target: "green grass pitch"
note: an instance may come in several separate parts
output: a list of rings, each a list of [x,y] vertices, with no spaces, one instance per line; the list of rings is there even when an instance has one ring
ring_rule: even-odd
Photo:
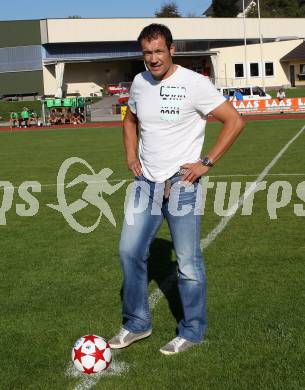
[[[111,207],[117,224],[114,228],[104,216],[96,230],[89,234],[79,234],[71,228],[60,213],[47,207],[48,203],[56,203],[56,181],[58,169],[64,160],[73,156],[85,159],[96,172],[106,167],[113,169],[112,180],[132,179],[125,165],[120,128],[70,129],[0,133],[1,180],[11,182],[15,188],[12,208],[6,214],[6,225],[1,226],[0,286],[1,308],[0,389],[8,390],[43,389],[85,389],[84,378],[74,378],[67,375],[72,347],[75,340],[84,334],[93,333],[109,339],[120,328],[121,314],[120,292],[122,279],[118,255],[118,244],[123,216],[123,207],[126,185],[112,196],[104,196]],[[267,190],[256,193],[252,216],[242,216],[240,209],[226,227],[204,252],[208,284],[208,329],[205,343],[178,356],[168,357],[159,354],[159,348],[175,336],[176,318],[179,314],[176,287],[172,287],[152,310],[153,334],[149,339],[136,343],[115,356],[115,361],[127,367],[121,375],[103,376],[91,387],[95,389],[123,390],[146,389],[268,390],[302,390],[305,385],[305,328],[304,324],[305,280],[305,217],[297,217],[294,212],[294,204],[304,204],[296,195],[297,185],[305,180],[304,131],[273,167],[265,179],[268,187],[276,181],[288,181],[293,189],[291,203],[277,211],[278,219],[270,220],[267,208]],[[247,181],[253,181],[304,124],[303,120],[251,121],[232,149],[210,172],[210,181],[242,181],[242,191]],[[153,292],[161,281],[175,268],[175,258],[168,229],[164,223],[153,245],[149,261],[150,279],[149,292]],[[16,214],[16,204],[24,203],[18,194],[18,188],[23,181],[38,180],[42,185],[41,193],[34,193],[39,202],[39,212],[33,217],[21,217]],[[222,220],[215,212],[213,205],[215,189],[210,189],[208,195],[201,233],[203,239]],[[95,207],[89,206],[78,214],[80,223],[91,225],[99,214]],[[220,128],[219,124],[208,124],[204,151],[215,141]],[[66,192],[70,202],[81,197],[84,185],[80,184]],[[80,173],[88,173],[83,166],[75,166],[68,174],[72,180]]]

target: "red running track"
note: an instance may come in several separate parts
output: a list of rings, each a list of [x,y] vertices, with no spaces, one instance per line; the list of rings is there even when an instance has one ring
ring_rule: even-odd
[[[39,131],[56,129],[65,128],[88,128],[105,127],[103,128],[118,126],[122,125],[122,121],[114,121],[112,122],[97,122],[87,123],[80,125],[57,125],[53,126],[37,127],[33,126],[29,128],[16,128],[12,129],[9,127],[0,127],[0,131],[5,132],[14,132],[31,130],[35,130]],[[305,119],[305,113],[301,113],[299,114],[278,114],[260,115],[242,116],[247,121],[270,120],[293,119]],[[210,122],[216,122],[217,120],[211,117],[207,120]]]

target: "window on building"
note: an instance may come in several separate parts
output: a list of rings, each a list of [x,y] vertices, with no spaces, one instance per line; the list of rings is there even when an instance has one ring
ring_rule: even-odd
[[[268,76],[274,76],[274,63],[272,62],[266,62],[265,65],[265,75]]]
[[[244,76],[244,65],[241,63],[237,64],[235,64],[235,78],[243,78]]]
[[[305,64],[300,64],[300,74],[305,74]]]
[[[240,88],[241,91],[243,95],[251,95],[251,89],[249,88]]]
[[[250,63],[250,76],[253,77],[258,77],[259,75],[259,63]]]

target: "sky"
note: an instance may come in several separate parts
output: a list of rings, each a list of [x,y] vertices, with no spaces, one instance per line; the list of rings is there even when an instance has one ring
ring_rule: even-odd
[[[0,12],[0,20],[42,19],[47,18],[64,18],[69,16],[76,15],[86,18],[121,17],[154,17],[154,12],[160,9],[161,5],[167,2],[166,0],[134,0],[130,1],[124,0],[41,0],[29,0],[25,1],[17,0],[2,1]],[[210,4],[212,0],[174,0],[182,16],[201,16],[203,12]]]

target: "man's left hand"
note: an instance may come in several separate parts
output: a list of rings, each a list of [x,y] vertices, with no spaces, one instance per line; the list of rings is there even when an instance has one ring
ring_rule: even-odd
[[[182,181],[186,181],[192,183],[193,183],[200,177],[205,174],[209,171],[210,167],[206,166],[203,165],[201,161],[199,161],[195,163],[186,163],[181,167],[187,169],[186,173],[182,176]]]

